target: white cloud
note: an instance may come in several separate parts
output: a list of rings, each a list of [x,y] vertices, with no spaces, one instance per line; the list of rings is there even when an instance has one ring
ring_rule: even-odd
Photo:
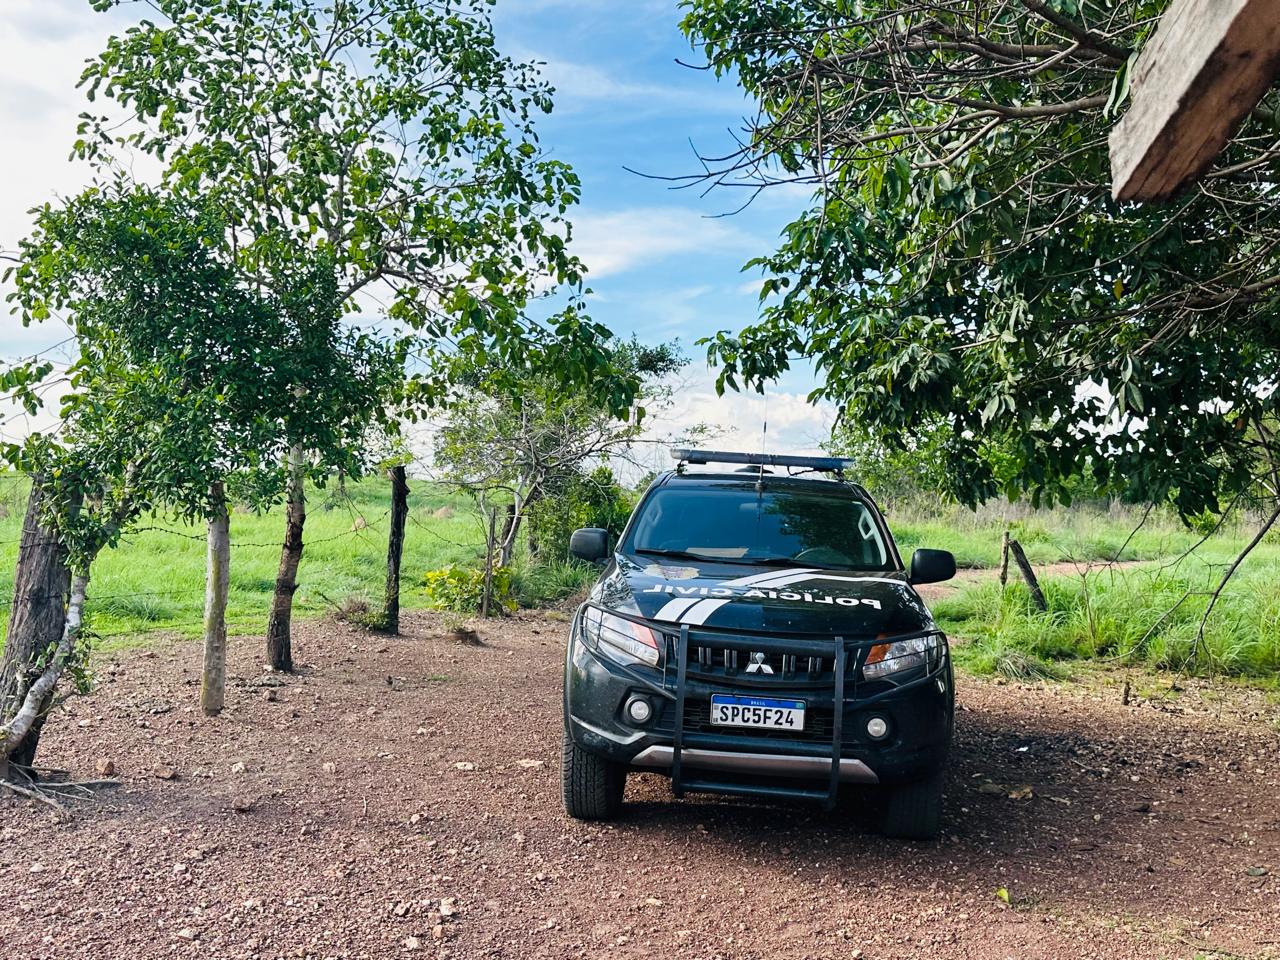
[[[0,22],[0,126],[5,132],[5,148],[0,154],[0,250],[14,250],[19,240],[31,230],[30,209],[79,191],[89,180],[90,172],[86,165],[68,161],[80,113],[90,108],[82,91],[75,88],[86,60],[102,51],[110,34],[123,22],[121,15],[94,14],[83,0],[3,0],[5,9]],[[0,355],[7,357],[30,354],[67,336],[65,325],[50,322],[24,329],[5,304],[0,311]]]
[[[646,422],[645,439],[652,442],[636,453],[644,467],[656,470],[667,469],[671,463],[665,444],[656,442],[675,436],[693,424],[703,423],[719,430],[719,436],[706,444],[716,449],[783,454],[822,454],[821,444],[828,439],[837,412],[829,403],[811,404],[804,394],[771,389],[764,394],[728,392],[720,397],[715,390],[716,371],[701,366],[686,372],[674,384],[676,391],[672,407],[649,418]]]
[[[738,251],[748,253],[758,247],[758,242],[748,234],[722,220],[708,218],[691,209],[676,207],[637,207],[606,213],[585,210],[575,215],[572,248],[588,267],[590,280],[616,274],[678,255],[714,248],[718,253]]]
[[[546,63],[541,69],[542,76],[555,87],[557,108],[571,110],[580,103],[606,101],[611,104],[626,102],[633,108],[678,108],[682,110],[702,110],[729,115],[746,113],[750,103],[741,90],[731,83],[709,82],[705,76],[695,77],[697,81],[684,85],[628,82],[619,79],[597,66],[549,58],[532,52],[520,58]]]
[[[0,245],[11,249],[30,225],[29,208],[82,187],[88,178],[87,167],[67,161],[80,114],[90,107],[81,90],[75,89],[86,59],[101,51],[112,28],[112,19],[89,12],[86,3],[76,3],[74,15],[69,4],[39,0],[5,0],[6,11],[0,22],[0,113],[6,133],[7,147],[0,156]]]

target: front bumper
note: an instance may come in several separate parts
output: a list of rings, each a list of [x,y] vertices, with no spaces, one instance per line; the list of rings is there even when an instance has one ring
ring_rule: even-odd
[[[824,779],[829,776],[831,761],[826,758],[780,754],[757,753],[738,751],[686,748],[681,751],[682,764],[687,767],[740,774],[805,779]],[[675,762],[675,750],[672,746],[658,745],[645,748],[631,759],[631,766],[671,770]],[[877,783],[879,777],[860,759],[840,758],[839,776],[840,782]]]
[[[944,763],[951,736],[954,696],[950,661],[945,642],[936,661],[895,683],[858,681],[862,651],[877,641],[785,640],[774,637],[718,636],[713,640],[720,648],[749,651],[782,650],[802,658],[824,656],[833,666],[816,682],[809,673],[764,678],[704,669],[705,631],[691,641],[687,627],[671,638],[663,668],[620,663],[588,647],[580,638],[576,618],[566,657],[565,720],[570,736],[581,747],[628,766],[670,772],[677,795],[686,790],[803,796],[833,805],[840,783],[891,783],[916,779]],[[808,729],[796,734],[710,726],[707,708],[712,693],[744,694],[805,700]],[[625,712],[626,701],[638,695],[651,701],[653,716],[644,724],[631,723]],[[877,741],[865,729],[873,716],[885,720],[889,732]]]

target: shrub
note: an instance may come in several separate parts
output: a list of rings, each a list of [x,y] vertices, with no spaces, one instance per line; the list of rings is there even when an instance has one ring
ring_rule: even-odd
[[[336,617],[340,620],[361,620],[370,614],[371,607],[367,598],[354,594],[345,597],[336,606]]]
[[[957,648],[955,655],[959,663],[975,675],[996,675],[1019,681],[1052,680],[1064,679],[1067,674],[1061,667],[1000,638],[985,637],[965,644]]]
[[[625,490],[618,484],[609,468],[601,466],[588,474],[578,474],[557,478],[546,489],[542,498],[533,504],[529,511],[527,522],[527,534],[530,551],[536,558],[557,561],[567,558],[569,537],[578,527],[602,527],[617,535],[624,525],[633,505]]]
[[[176,612],[173,604],[152,591],[133,594],[108,595],[96,601],[91,598],[86,605],[102,616],[148,622],[156,622],[174,618]]]
[[[480,611],[483,601],[485,573],[483,569],[463,568],[455,564],[444,568],[427,572],[423,580],[429,608],[471,614]],[[492,574],[492,601],[495,606],[510,611],[517,608],[512,593],[512,572],[506,567],[494,567]]]
[[[591,565],[572,560],[550,560],[543,562],[528,561],[516,567],[512,572],[513,593],[520,606],[528,608],[540,608],[545,607],[586,590],[598,575],[598,571]]]

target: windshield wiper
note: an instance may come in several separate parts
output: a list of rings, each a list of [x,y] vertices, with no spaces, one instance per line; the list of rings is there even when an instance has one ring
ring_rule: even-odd
[[[815,569],[840,570],[848,568],[825,564],[798,561],[793,557],[720,557],[680,550],[668,550],[652,548],[636,548],[632,552],[636,554],[669,558],[728,564],[787,567],[801,566]]]
[[[842,567],[808,561],[800,561],[793,557],[745,557],[732,560],[735,563],[764,566],[794,566],[828,570],[834,570],[847,569]]]
[[[700,561],[717,560],[717,558],[682,550],[671,550],[647,548],[637,548],[633,550],[634,554]]]

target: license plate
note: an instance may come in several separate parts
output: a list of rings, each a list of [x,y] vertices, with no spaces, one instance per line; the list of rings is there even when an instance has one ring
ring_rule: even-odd
[[[710,718],[713,725],[776,729],[800,731],[804,728],[805,701],[745,696],[712,695]]]

